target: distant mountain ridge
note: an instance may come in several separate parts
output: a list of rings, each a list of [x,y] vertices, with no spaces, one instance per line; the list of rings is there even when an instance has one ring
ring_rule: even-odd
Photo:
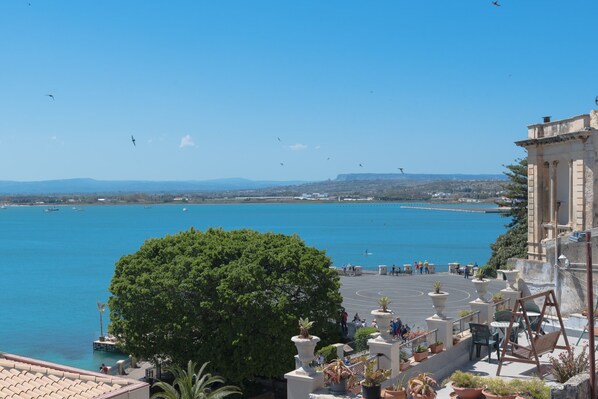
[[[30,195],[53,194],[102,194],[125,193],[176,193],[199,192],[211,192],[254,189],[292,185],[306,183],[302,181],[255,181],[247,179],[237,178],[220,179],[200,181],[139,181],[135,180],[119,181],[97,180],[89,178],[68,179],[24,182],[20,181],[0,181],[0,195]]]
[[[458,181],[481,180],[507,180],[506,176],[502,174],[418,174],[396,173],[354,173],[350,174],[339,174],[335,180],[340,181],[363,180],[398,180],[433,181],[442,181],[453,180]]]
[[[356,173],[352,174],[339,174],[336,179],[317,182],[299,181],[258,181],[240,178],[231,178],[197,181],[152,181],[130,180],[117,181],[105,180],[97,180],[89,178],[79,178],[28,182],[18,181],[0,181],[0,195],[36,195],[79,194],[83,195],[96,194],[138,193],[149,194],[160,194],[167,193],[174,194],[189,193],[230,192],[248,190],[272,189],[285,187],[287,188],[302,185],[319,185],[325,188],[336,183],[346,185],[352,182],[371,182],[407,184],[419,184],[423,182],[441,181],[469,181],[494,180],[505,181],[506,177],[500,174],[482,174],[478,175],[470,174],[411,174],[389,173],[385,174],[375,173]]]

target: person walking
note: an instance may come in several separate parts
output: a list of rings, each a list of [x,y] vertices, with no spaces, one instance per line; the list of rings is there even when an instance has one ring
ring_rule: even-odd
[[[464,274],[464,278],[467,279],[469,278],[469,267],[467,266],[465,266]]]

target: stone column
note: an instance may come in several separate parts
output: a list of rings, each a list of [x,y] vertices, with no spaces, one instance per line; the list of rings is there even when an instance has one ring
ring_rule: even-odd
[[[444,346],[447,350],[453,347],[453,319],[450,318],[442,319],[431,317],[426,319],[427,326],[430,331],[436,329],[438,330],[437,334],[438,340],[443,342]]]
[[[568,226],[573,229],[573,208],[574,196],[573,189],[574,191],[573,179],[573,160],[569,160],[568,166],[569,168],[569,175],[568,198]]]
[[[391,369],[391,378],[396,377],[400,372],[400,342],[398,341],[388,342],[380,341],[376,339],[369,339],[368,343],[370,354],[383,354],[379,358],[379,367],[382,369]]]
[[[311,393],[324,386],[324,377],[322,372],[317,372],[310,375],[306,375],[295,370],[285,374],[285,378],[287,381],[287,399],[307,399]]]
[[[470,306],[473,311],[479,311],[479,323],[489,325],[493,321],[494,317],[494,304],[490,303],[478,302],[474,300],[470,302]]]
[[[337,343],[332,345],[336,348],[336,352],[337,358],[339,358],[340,359],[344,357],[344,344],[340,343]]]
[[[504,289],[500,291],[502,293],[504,298],[506,299],[510,299],[509,306],[510,309],[512,309],[515,303],[515,301],[521,297],[521,291]]]

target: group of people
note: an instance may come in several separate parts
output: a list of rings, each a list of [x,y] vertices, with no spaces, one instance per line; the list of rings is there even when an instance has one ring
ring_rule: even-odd
[[[411,329],[407,324],[403,323],[399,316],[395,318],[397,319],[392,320],[389,327],[391,334],[394,338],[401,338],[404,342],[406,339],[406,335]],[[364,327],[368,327],[366,319],[361,319],[357,312],[352,321],[356,326],[357,328]],[[370,325],[371,327],[380,328],[377,324],[376,319],[373,319]]]
[[[414,261],[414,263],[413,267],[415,271],[415,273],[424,274],[429,274],[429,264],[427,260],[423,261],[425,262],[419,261]]]

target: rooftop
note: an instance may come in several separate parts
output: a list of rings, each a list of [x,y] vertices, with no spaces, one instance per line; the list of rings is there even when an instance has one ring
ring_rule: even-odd
[[[72,398],[97,399],[122,398],[149,398],[149,386],[145,383],[133,380],[109,376],[102,374],[69,367],[10,354],[1,354],[0,359],[0,398],[31,399],[41,399],[46,398],[51,399]]]

